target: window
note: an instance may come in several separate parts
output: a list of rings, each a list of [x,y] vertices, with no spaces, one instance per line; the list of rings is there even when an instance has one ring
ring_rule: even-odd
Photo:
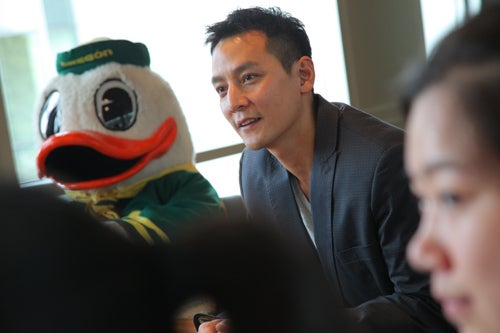
[[[151,56],[151,68],[169,82],[177,96],[185,113],[198,157],[198,169],[214,186],[222,197],[239,193],[238,180],[238,164],[241,141],[224,119],[219,108],[218,99],[211,84],[211,60],[209,49],[204,44],[206,26],[222,19],[232,10],[238,7],[259,6],[279,6],[303,21],[310,36],[317,73],[316,90],[329,99],[348,102],[348,97],[336,2],[329,0],[312,0],[308,2],[290,0],[270,1],[246,1],[220,0],[215,2],[205,1],[181,1],[174,4],[153,0],[130,1],[67,0],[0,0],[0,78],[10,137],[4,132],[0,134],[0,141],[11,141],[17,178],[21,183],[36,182],[35,158],[38,146],[33,141],[34,122],[32,117],[39,93],[47,81],[55,75],[55,60],[56,54],[96,38],[110,38],[125,39],[146,44]]]
[[[465,18],[478,12],[481,6],[481,0],[442,0],[438,1],[432,0],[421,0],[421,7],[425,41],[427,54],[431,51],[436,43],[447,33],[456,26],[462,22]],[[439,16],[435,14],[439,12]]]

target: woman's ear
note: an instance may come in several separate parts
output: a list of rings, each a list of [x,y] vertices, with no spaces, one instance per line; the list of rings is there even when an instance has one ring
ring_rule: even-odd
[[[313,90],[315,78],[314,64],[311,58],[307,56],[303,56],[298,60],[299,78],[300,76],[301,93],[307,93]]]

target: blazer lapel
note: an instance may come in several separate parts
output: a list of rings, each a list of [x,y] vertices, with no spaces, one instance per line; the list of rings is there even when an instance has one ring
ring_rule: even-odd
[[[294,246],[298,246],[312,252],[316,252],[303,223],[293,193],[291,186],[288,172],[272,155],[268,155],[271,160],[268,164],[270,170],[267,174],[272,176],[268,181],[267,187],[270,195],[270,201],[274,215],[278,225],[278,230],[284,234]]]
[[[337,150],[337,138],[339,123],[339,110],[333,105],[322,98],[318,96],[318,110],[316,123],[315,146],[312,172],[311,179],[311,207],[312,211],[316,245],[320,259],[331,281],[337,283],[333,241],[335,232],[334,223],[332,219],[333,209],[333,191],[335,174],[339,152]]]

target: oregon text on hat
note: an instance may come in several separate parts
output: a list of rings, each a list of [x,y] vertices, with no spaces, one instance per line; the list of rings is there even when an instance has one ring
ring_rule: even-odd
[[[125,40],[103,40],[82,45],[65,52],[58,53],[56,62],[57,72],[60,74],[66,74],[71,73],[80,74],[86,71],[109,62],[115,62],[123,64],[130,64],[140,66],[149,66],[150,60],[148,49],[143,43],[135,43]]]

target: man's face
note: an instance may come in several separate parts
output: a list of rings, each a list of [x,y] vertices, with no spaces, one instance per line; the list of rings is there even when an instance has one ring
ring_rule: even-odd
[[[307,112],[301,112],[303,107],[303,79],[301,83],[299,61],[293,65],[290,73],[286,72],[277,57],[267,51],[266,46],[267,36],[261,32],[255,31],[250,31],[223,39],[214,48],[212,56],[212,83],[220,98],[221,110],[226,118],[243,140],[248,149],[266,148],[271,149],[281,146],[285,143],[296,140],[295,136],[299,133],[298,128]]]

